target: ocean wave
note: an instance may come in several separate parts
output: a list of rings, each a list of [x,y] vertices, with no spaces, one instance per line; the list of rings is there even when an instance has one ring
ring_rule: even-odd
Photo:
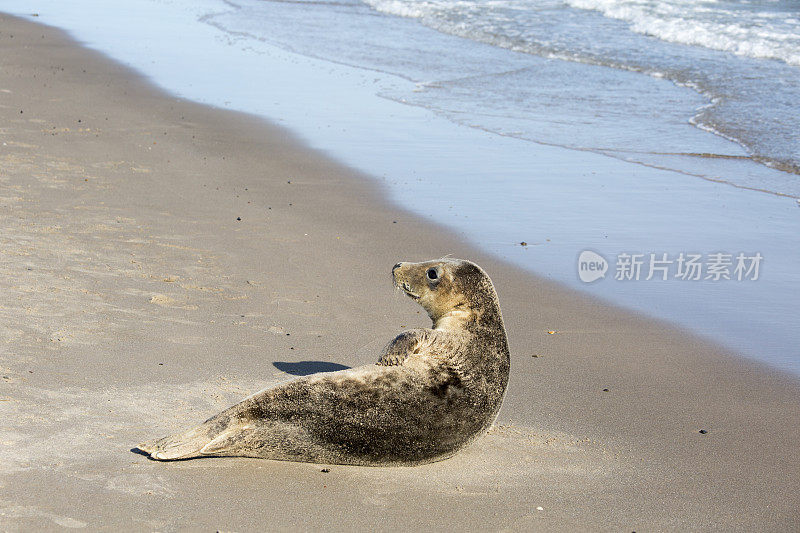
[[[794,66],[800,66],[800,11],[792,12],[791,6],[782,7],[781,2],[751,3],[674,0],[668,1],[640,0],[566,0],[567,4],[575,8],[598,11],[606,17],[628,22],[632,31],[669,42],[703,47],[758,59],[770,59],[779,60]]]
[[[641,73],[689,88],[706,98],[708,104],[687,115],[687,121],[699,128],[740,144],[755,160],[773,168],[796,174],[800,173],[800,147],[796,133],[800,71],[800,10],[795,0],[613,0],[361,0],[373,9],[388,15],[409,18],[437,31],[498,47],[541,57]]]
[[[519,51],[537,53],[542,43],[537,36],[526,35],[525,28],[516,23],[516,14],[526,11],[531,12],[560,9],[566,6],[578,9],[597,11],[606,17],[629,23],[631,31],[673,43],[691,45],[757,59],[774,59],[795,66],[800,66],[800,9],[785,1],[736,2],[680,0],[659,1],[653,0],[488,0],[363,0],[368,5],[379,12],[402,17],[420,19],[427,25],[435,29]]]

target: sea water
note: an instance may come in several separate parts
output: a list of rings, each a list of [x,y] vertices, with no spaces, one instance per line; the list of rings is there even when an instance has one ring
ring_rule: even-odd
[[[0,0],[2,10],[67,29],[79,40],[132,67],[174,94],[213,105],[253,113],[285,125],[309,144],[382,181],[391,199],[415,213],[453,228],[487,251],[539,274],[632,309],[679,324],[770,365],[800,373],[797,272],[800,261],[800,175],[800,142],[796,126],[800,121],[800,12],[796,2],[525,0],[351,0],[317,1],[213,0],[37,1]],[[590,281],[589,265],[606,271]],[[530,324],[556,330],[558,325]]]

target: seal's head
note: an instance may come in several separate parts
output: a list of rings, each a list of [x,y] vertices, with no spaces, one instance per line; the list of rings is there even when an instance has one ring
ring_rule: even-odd
[[[420,304],[427,312],[437,329],[459,325],[463,327],[491,321],[502,320],[495,290],[490,279],[480,267],[469,261],[450,258],[416,263],[402,262],[395,265],[392,272],[395,285]]]

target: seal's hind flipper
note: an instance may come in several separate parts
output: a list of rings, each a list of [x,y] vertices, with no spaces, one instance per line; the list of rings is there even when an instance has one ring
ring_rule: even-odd
[[[236,449],[240,447],[242,443],[252,431],[252,427],[248,425],[237,425],[226,429],[203,447],[199,452],[200,455],[231,455],[235,454]]]
[[[149,454],[151,459],[160,460],[172,460],[189,458],[201,456],[200,450],[211,440],[205,428],[201,425],[184,433],[167,437],[154,441],[139,444],[137,448]]]
[[[158,440],[153,440],[144,442],[137,445],[135,449],[140,451],[149,456],[152,452],[156,450],[158,441],[161,439],[156,439]]]

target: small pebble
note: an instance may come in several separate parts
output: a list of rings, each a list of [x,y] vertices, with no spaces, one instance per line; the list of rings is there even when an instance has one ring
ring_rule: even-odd
[[[528,243],[524,241],[523,241],[519,243],[521,244],[520,245],[524,247],[528,245]]]
[[[325,468],[321,469],[321,472],[324,473],[329,473],[330,471],[330,469],[328,468]]]
[[[702,434],[707,434],[708,432],[707,430],[703,429],[699,430],[699,433]]]
[[[608,388],[604,388],[603,391],[604,392],[609,392],[609,389]]]
[[[237,217],[236,219],[237,221],[241,221],[242,220],[241,217]]]

